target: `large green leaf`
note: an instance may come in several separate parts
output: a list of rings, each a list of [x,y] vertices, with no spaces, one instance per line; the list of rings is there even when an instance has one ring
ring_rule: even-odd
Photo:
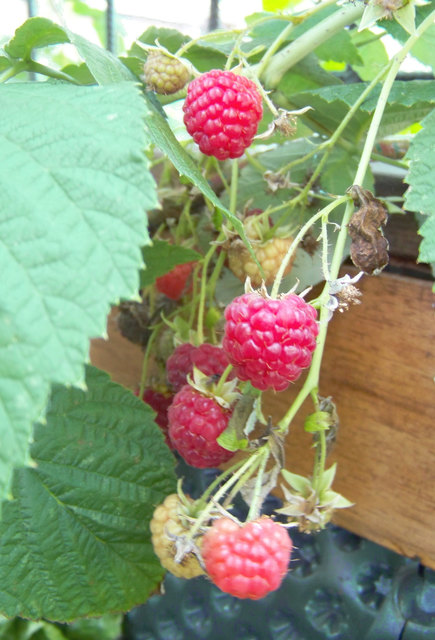
[[[4,48],[7,54],[13,58],[24,59],[29,59],[33,49],[58,44],[69,42],[69,38],[64,29],[47,18],[39,17],[34,17],[29,19],[17,29],[14,36]]]
[[[104,335],[108,308],[121,297],[130,298],[137,293],[142,256],[140,248],[147,242],[144,210],[156,206],[155,186],[142,150],[147,143],[142,126],[146,107],[136,87],[131,83],[99,87],[78,87],[66,84],[36,83],[15,83],[0,87],[2,114],[0,125],[0,261],[2,267],[2,293],[0,307],[0,498],[6,494],[13,466],[25,463],[32,421],[38,418],[46,399],[50,382],[78,384],[83,382],[83,363],[88,356],[89,336]]]
[[[405,209],[425,214],[424,221],[420,229],[420,233],[423,237],[420,247],[419,260],[423,262],[435,263],[435,204],[433,193],[435,182],[435,108],[422,122],[422,128],[416,135],[411,144],[406,157],[410,164],[410,168],[405,181],[410,185],[405,195]]]
[[[163,435],[153,420],[153,412],[129,391],[111,382],[105,373],[89,367],[86,378],[87,391],[59,386],[54,387],[44,424],[36,425],[31,452],[33,467],[14,470],[12,487],[13,500],[3,504],[3,517],[0,527],[0,611],[5,615],[66,621],[81,616],[93,616],[108,612],[124,611],[144,601],[162,578],[163,572],[151,546],[149,524],[155,506],[175,489],[174,460],[164,441]]]
[[[365,88],[365,82],[338,86],[328,86],[309,91],[305,91],[290,97],[291,106],[297,108],[309,105],[314,108],[303,116],[306,123],[318,132],[329,134],[335,130]],[[435,81],[415,81],[399,81],[395,82],[390,93],[378,135],[379,138],[396,133],[407,126],[424,118],[432,109],[435,102]],[[380,91],[379,85],[363,103],[360,108],[346,128],[343,135],[351,140],[359,139],[367,129],[376,106]]]

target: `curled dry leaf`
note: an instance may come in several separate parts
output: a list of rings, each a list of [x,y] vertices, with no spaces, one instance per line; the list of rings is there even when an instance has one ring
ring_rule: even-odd
[[[349,234],[352,240],[350,251],[351,259],[355,266],[365,273],[377,275],[388,263],[389,259],[388,252],[389,244],[383,233],[382,227],[386,224],[388,217],[387,211],[383,204],[369,191],[357,185],[353,185],[348,190],[358,208],[352,216],[348,226]]]

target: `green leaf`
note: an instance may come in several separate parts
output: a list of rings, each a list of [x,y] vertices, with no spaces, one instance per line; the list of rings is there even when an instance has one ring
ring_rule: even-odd
[[[83,363],[88,357],[89,337],[105,334],[107,314],[111,303],[136,295],[139,287],[139,270],[142,265],[141,247],[147,242],[144,211],[157,205],[155,185],[143,153],[147,142],[142,128],[146,109],[138,89],[131,83],[101,87],[84,87],[55,83],[13,83],[0,86],[2,113],[0,124],[0,263],[2,267],[2,297],[0,304],[0,498],[6,495],[13,466],[25,464],[32,422],[38,418],[44,406],[51,382],[83,384]]]
[[[167,49],[172,53],[176,53],[180,47],[192,39],[188,36],[183,34],[177,30],[163,27],[150,26],[150,27],[138,37],[137,41],[147,45],[157,46],[159,44]],[[146,53],[140,45],[133,43],[133,44],[128,52],[129,55],[141,57],[146,56]]]
[[[0,73],[1,73],[10,68],[13,64],[13,60],[5,56],[0,56]]]
[[[382,41],[370,32],[359,32],[355,30],[352,35],[352,40],[357,47],[362,61],[362,64],[353,64],[352,68],[359,76],[364,81],[371,81],[381,70],[388,62],[389,58],[384,45]]]
[[[68,29],[68,33],[71,43],[74,44],[98,84],[103,85],[135,80],[134,76],[126,66],[115,56],[109,51],[98,46]]]
[[[321,477],[321,481],[319,489],[319,493],[322,494],[322,492],[327,491],[331,487],[335,477],[337,468],[337,463],[335,463],[328,469],[324,470]]]
[[[69,38],[64,29],[47,18],[37,17],[30,18],[17,29],[13,38],[4,47],[5,52],[13,58],[26,59],[30,59],[31,55],[32,49],[39,48],[51,45],[60,44],[69,42]]]
[[[123,615],[106,614],[101,617],[90,619],[86,618],[78,620],[62,628],[64,636],[69,640],[115,640],[122,636],[122,631]]]
[[[75,79],[81,85],[96,84],[96,80],[85,63],[81,63],[77,64],[69,64],[65,66],[60,70]]]
[[[305,491],[311,491],[312,488],[311,481],[307,478],[298,474],[292,473],[285,469],[284,468],[281,472],[285,480],[290,486],[292,488],[300,494],[305,495]]]
[[[292,69],[284,74],[279,83],[278,91],[291,99],[292,95],[304,91],[324,86],[342,84],[340,80],[320,66],[318,58],[314,54],[310,54],[291,68]]]
[[[424,221],[419,231],[423,238],[419,250],[419,262],[435,263],[435,205],[433,195],[433,188],[435,181],[435,108],[422,122],[422,128],[415,136],[406,155],[410,168],[405,180],[410,185],[405,194],[405,200],[404,207],[409,210],[425,214],[430,217],[421,217]]]
[[[347,30],[342,30],[329,39],[324,43],[315,49],[315,54],[322,60],[328,61],[331,60],[338,62],[343,62],[351,65],[356,64],[362,64],[362,60],[359,55],[358,50],[352,41],[350,34]]]
[[[326,163],[325,168],[320,177],[320,183],[323,189],[331,194],[340,195],[344,194],[348,188],[353,184],[359,162],[360,156],[358,147],[350,151],[337,146],[332,151]],[[374,189],[374,179],[369,167],[362,186],[371,191]]]
[[[422,129],[416,134],[411,142],[406,158],[409,162],[409,172],[404,180],[410,185],[405,195],[405,201],[404,205],[406,209],[427,214],[435,214],[435,202],[433,196],[433,188],[435,181],[435,108],[422,122]]]
[[[12,487],[13,499],[3,505],[3,519],[0,525],[0,609],[5,615],[65,621],[82,616],[97,616],[107,611],[118,612],[125,611],[144,601],[162,578],[163,571],[151,545],[149,523],[155,506],[175,489],[174,460],[164,441],[163,435],[153,420],[153,412],[129,391],[111,382],[105,373],[89,367],[86,378],[87,391],[59,386],[54,387],[46,417],[47,423],[36,425],[31,453],[34,467],[15,470]]]
[[[305,91],[290,98],[291,104],[295,109],[309,105],[314,108],[303,116],[304,121],[316,131],[329,134],[335,130],[365,88],[364,82],[337,86],[329,86],[310,91]],[[425,117],[432,109],[435,102],[435,81],[412,80],[414,81],[396,81],[393,85],[385,110],[378,136],[382,138],[397,132]],[[343,135],[353,141],[358,140],[365,132],[368,127],[373,113],[375,109],[381,88],[378,85],[363,103],[344,131]]]
[[[166,241],[158,240],[154,240],[152,245],[146,246],[142,249],[143,258],[146,266],[145,270],[141,271],[141,280],[140,284],[141,288],[154,283],[156,279],[172,270],[176,265],[194,261],[201,259],[201,255],[192,249],[177,245],[172,245]]]

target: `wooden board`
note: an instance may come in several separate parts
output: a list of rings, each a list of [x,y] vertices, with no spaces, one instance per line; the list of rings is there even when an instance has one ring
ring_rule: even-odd
[[[360,284],[363,294],[362,303],[343,314],[337,313],[330,324],[322,372],[320,394],[333,397],[341,421],[337,442],[328,464],[338,460],[338,471],[334,488],[356,504],[353,508],[338,512],[334,521],[354,532],[410,557],[419,557],[425,565],[435,568],[435,390],[434,382],[435,362],[433,298],[430,282],[384,274],[378,277],[364,278]],[[113,328],[113,315],[109,320],[109,342],[94,340],[91,349],[91,361],[111,374],[113,379],[129,387],[136,386],[140,378],[142,351],[128,343]],[[312,463],[311,440],[302,428],[304,415],[312,412],[312,406],[307,401],[294,424],[286,445],[287,468],[297,473],[309,474]],[[281,416],[299,387],[295,384],[289,392],[267,395],[265,406],[276,420]]]

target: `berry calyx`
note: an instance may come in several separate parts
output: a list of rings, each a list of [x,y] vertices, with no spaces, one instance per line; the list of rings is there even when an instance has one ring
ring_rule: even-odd
[[[189,278],[196,263],[194,262],[189,262],[187,263],[179,264],[166,274],[157,278],[156,281],[156,287],[159,292],[162,293],[172,300],[179,300],[185,292]]]
[[[142,397],[143,401],[151,407],[156,413],[155,422],[161,429],[165,437],[166,444],[171,448],[173,448],[168,434],[169,427],[168,420],[168,410],[172,402],[174,395],[171,393],[163,393],[151,388],[145,389]],[[139,391],[135,391],[135,395],[139,395]]]
[[[143,78],[148,88],[159,94],[165,95],[175,93],[183,88],[189,79],[190,73],[186,66],[178,59],[159,50],[150,50],[145,63],[144,68]]]
[[[168,412],[169,424],[169,436],[173,446],[189,465],[199,468],[215,467],[230,459],[235,453],[220,446],[217,442],[218,436],[225,430],[233,411],[224,408],[213,398],[201,393],[189,385],[185,385],[175,396]]]
[[[239,598],[256,600],[265,596],[279,587],[287,571],[293,543],[284,527],[267,517],[263,516],[256,520],[247,522],[241,526],[229,518],[221,518],[215,521],[212,526],[203,537],[201,551],[206,571],[213,583],[225,592]]]
[[[183,343],[177,347],[167,361],[166,368],[168,381],[175,391],[180,390],[187,382],[187,376],[193,374],[194,366],[207,376],[222,375],[229,363],[228,357],[222,348],[208,343],[204,343],[197,347],[189,343]]]
[[[299,296],[294,294],[288,294],[276,299],[252,291],[236,298],[226,307],[225,314],[226,321],[223,348],[234,367],[237,377],[242,380],[249,380],[254,387],[261,390],[271,389],[281,391],[300,376],[302,370],[310,365],[316,342],[318,327],[316,321],[317,311]]]
[[[220,160],[240,157],[246,148],[250,146],[262,116],[262,100],[256,84],[247,78],[228,71],[212,70],[194,79],[188,86],[187,96],[183,106],[184,116],[184,122],[189,133],[205,155],[213,156]]]
[[[179,562],[176,561],[177,549],[176,540],[181,540],[189,533],[188,521],[186,517],[188,513],[188,504],[193,502],[188,498],[184,497],[187,505],[183,504],[178,494],[170,494],[155,510],[150,524],[151,538],[154,550],[163,567],[177,577],[189,579],[204,574],[203,570],[195,554],[189,550]]]

